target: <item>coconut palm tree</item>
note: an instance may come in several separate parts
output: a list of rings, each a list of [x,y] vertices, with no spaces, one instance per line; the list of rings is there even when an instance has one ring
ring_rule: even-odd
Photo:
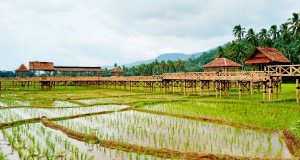
[[[247,32],[246,38],[248,42],[255,46],[257,46],[257,37],[253,29],[251,27]]]
[[[272,25],[270,28],[269,33],[272,38],[273,39],[277,39],[277,38],[279,34],[277,30],[277,26],[276,25]]]
[[[280,33],[282,38],[285,40],[288,38],[289,34],[289,30],[288,23],[285,23],[281,25],[280,28],[279,33]]]
[[[260,36],[258,37],[262,40],[268,40],[269,38],[268,33],[266,29],[261,29],[261,30],[258,35]]]
[[[233,35],[239,40],[240,40],[244,37],[245,29],[246,28],[242,28],[241,25],[236,25],[233,29]]]
[[[293,13],[293,18],[289,18],[288,20],[290,21],[288,23],[291,25],[289,29],[291,29],[293,34],[296,35],[300,35],[300,22],[299,13]]]

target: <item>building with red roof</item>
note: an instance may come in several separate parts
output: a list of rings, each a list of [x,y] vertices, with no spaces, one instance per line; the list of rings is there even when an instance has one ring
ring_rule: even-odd
[[[202,66],[206,72],[225,72],[240,71],[242,66],[242,65],[239,64],[229,59],[225,58],[216,58],[216,59]]]
[[[121,70],[119,66],[116,66],[115,68],[111,70],[111,74],[112,73],[115,75],[119,75],[123,74],[123,70]]]
[[[265,66],[270,65],[281,65],[290,64],[290,62],[288,58],[284,56],[281,52],[274,48],[266,47],[257,47],[252,53],[245,61],[245,64],[252,65],[252,69],[255,70],[264,70]]]

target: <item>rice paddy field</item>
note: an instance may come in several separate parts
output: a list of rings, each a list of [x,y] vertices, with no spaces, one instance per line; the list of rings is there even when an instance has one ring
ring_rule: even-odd
[[[262,159],[299,159],[300,153],[300,107],[295,101],[295,84],[283,84],[282,89],[278,96],[274,98],[272,102],[263,102],[262,93],[256,92],[252,95],[243,92],[241,101],[234,88],[229,95],[217,99],[214,94],[205,93],[201,96],[196,93],[186,95],[167,93],[133,92],[117,90],[89,88],[85,87],[75,90],[71,87],[66,90],[42,91],[24,91],[20,90],[10,91],[0,91],[0,160],[36,159],[47,160],[58,159],[65,160],[85,160],[114,159],[118,160],[161,159],[249,159],[253,158]]]

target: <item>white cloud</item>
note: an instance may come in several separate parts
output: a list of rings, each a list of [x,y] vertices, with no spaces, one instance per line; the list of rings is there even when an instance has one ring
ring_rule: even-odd
[[[209,1],[203,0],[165,0],[155,1],[129,0],[125,1],[119,0],[89,0],[85,1],[74,0],[0,0],[0,69],[16,69],[22,63],[27,64],[29,60],[52,61],[60,65],[94,65],[98,66],[111,65],[115,62],[123,64],[138,60],[149,59],[166,52],[179,52],[190,53],[204,51],[232,40],[232,29],[234,25],[241,24],[246,28],[252,27],[256,29],[282,23],[300,8],[300,1],[288,0],[259,0],[251,1],[229,0],[213,0]]]

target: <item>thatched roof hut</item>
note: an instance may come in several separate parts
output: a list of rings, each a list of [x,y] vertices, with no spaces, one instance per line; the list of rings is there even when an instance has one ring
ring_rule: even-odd
[[[18,72],[29,72],[29,68],[28,70],[27,67],[23,64],[19,65],[21,66],[15,71]]]
[[[216,58],[216,59],[204,65],[203,66],[204,70],[207,72],[222,72],[235,71],[239,71],[241,68],[243,66],[229,59],[225,58]]]
[[[290,64],[290,62],[288,58],[284,56],[281,52],[274,48],[266,47],[257,47],[252,53],[245,61],[245,64],[251,65],[253,66],[253,70],[263,70],[265,66],[270,65],[281,65]]]
[[[111,74],[112,73],[117,75],[118,74],[123,74],[123,70],[121,70],[119,66],[116,66],[115,68],[111,70]]]
[[[54,70],[54,66],[53,62],[45,62],[31,61],[33,62],[29,62],[29,69],[32,70],[47,71],[54,71],[55,69]]]

